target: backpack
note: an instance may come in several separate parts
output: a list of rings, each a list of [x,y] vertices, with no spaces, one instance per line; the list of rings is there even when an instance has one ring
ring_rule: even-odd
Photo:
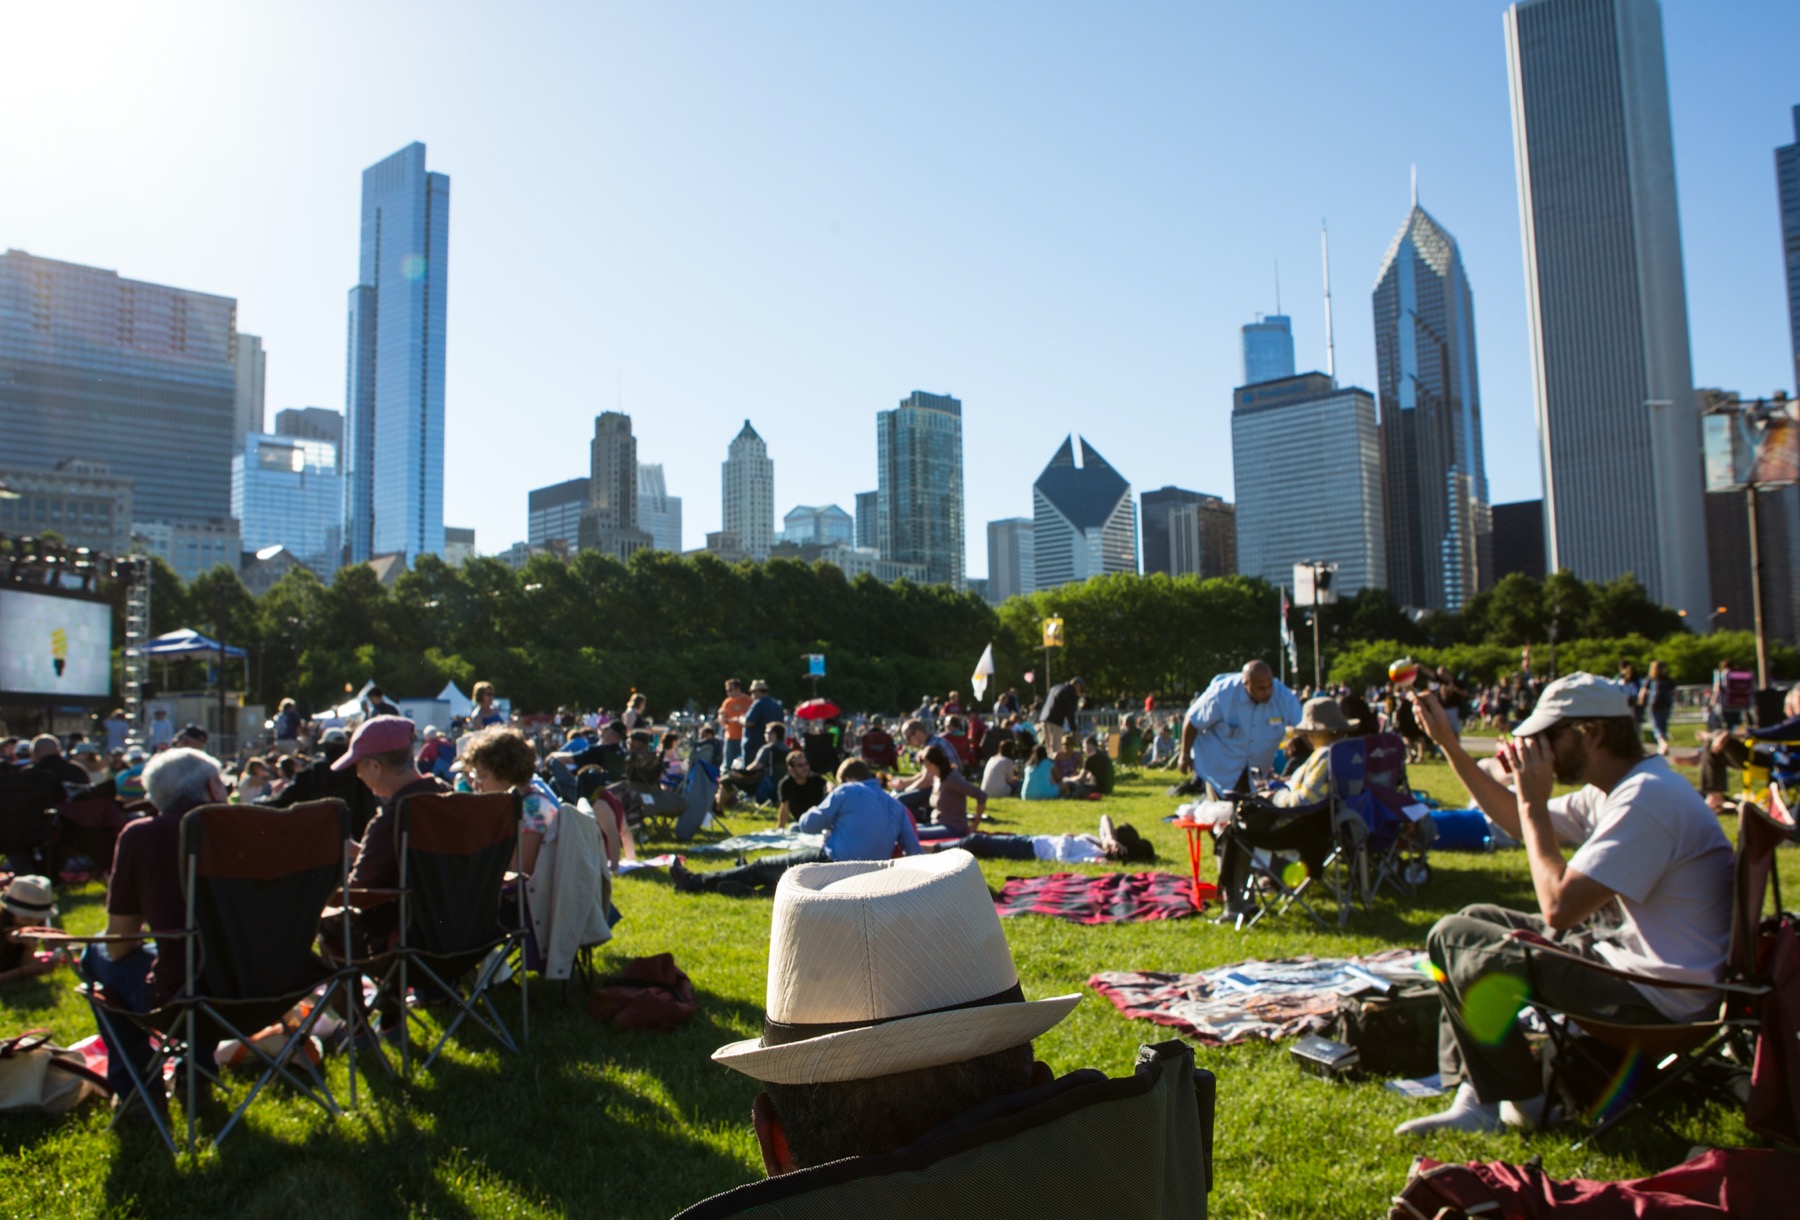
[[[61,1115],[91,1096],[109,1096],[105,1079],[88,1067],[82,1054],[52,1042],[49,1029],[34,1029],[9,1039],[0,1040],[0,1112],[32,1111]]]
[[[1368,1074],[1419,1078],[1438,1070],[1438,1019],[1441,1011],[1440,992],[1435,983],[1423,982],[1400,984],[1390,996],[1378,996],[1366,994],[1340,996],[1338,1013],[1329,1027],[1327,1036],[1359,1051],[1361,1069]]]

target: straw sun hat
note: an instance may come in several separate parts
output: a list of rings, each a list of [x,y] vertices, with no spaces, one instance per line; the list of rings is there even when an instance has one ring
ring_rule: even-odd
[[[883,862],[828,862],[797,866],[783,876],[774,899],[764,1035],[720,1047],[712,1058],[763,1083],[804,1084],[861,1080],[966,1060],[1028,1042],[1061,1021],[1080,999],[1079,993],[1026,1002],[994,905],[975,859],[966,852],[956,850]]]

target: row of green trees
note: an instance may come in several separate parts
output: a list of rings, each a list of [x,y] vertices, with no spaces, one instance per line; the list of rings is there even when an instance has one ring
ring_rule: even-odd
[[[657,711],[717,702],[724,677],[765,678],[789,705],[811,693],[801,657],[822,652],[829,672],[818,689],[847,708],[900,709],[916,705],[922,694],[963,690],[984,646],[994,644],[999,689],[1016,688],[1024,698],[1078,672],[1102,700],[1183,699],[1215,675],[1256,656],[1278,662],[1278,592],[1260,579],[1114,575],[1010,600],[997,609],[945,587],[846,579],[835,566],[785,560],[729,565],[712,556],[641,552],[628,563],[582,551],[570,563],[536,556],[521,571],[482,557],[453,568],[429,556],[385,587],[367,566],[346,567],[328,587],[305,569],[293,570],[257,599],[223,566],[186,584],[159,561],[153,575],[152,629],[195,627],[246,649],[251,697],[268,705],[291,694],[309,709],[329,705],[371,677],[395,695],[417,695],[487,679],[522,709],[621,704],[633,690],[645,691]],[[1520,646],[1532,644],[1535,670],[1583,668],[1610,673],[1621,660],[1668,659],[1681,681],[1703,681],[1721,655],[1752,656],[1753,643],[1730,636],[1698,638],[1630,578],[1595,586],[1561,573],[1543,582],[1511,576],[1457,614],[1407,615],[1384,590],[1369,590],[1324,610],[1319,629],[1331,679],[1360,685],[1379,680],[1394,657],[1409,654],[1485,683],[1518,669]],[[1312,674],[1310,611],[1290,612],[1301,676]],[[1041,622],[1051,616],[1065,620],[1065,646],[1045,654]],[[1777,648],[1777,672],[1800,675],[1800,654]],[[193,670],[171,674],[171,684],[197,684],[203,677]]]

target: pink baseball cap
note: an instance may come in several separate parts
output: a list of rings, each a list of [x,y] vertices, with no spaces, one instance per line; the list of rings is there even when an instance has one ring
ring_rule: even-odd
[[[349,770],[363,759],[371,756],[411,748],[415,730],[414,722],[404,717],[393,715],[379,715],[364,721],[357,729],[346,752],[331,765],[334,771]]]

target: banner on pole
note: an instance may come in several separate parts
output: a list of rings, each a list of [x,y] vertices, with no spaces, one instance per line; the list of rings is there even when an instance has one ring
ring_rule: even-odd
[[[974,669],[971,679],[976,701],[983,700],[989,682],[995,672],[995,666],[991,642],[984,650]]]
[[[1048,648],[1058,648],[1064,646],[1064,620],[1058,617],[1044,619],[1043,624],[1043,647]]]

